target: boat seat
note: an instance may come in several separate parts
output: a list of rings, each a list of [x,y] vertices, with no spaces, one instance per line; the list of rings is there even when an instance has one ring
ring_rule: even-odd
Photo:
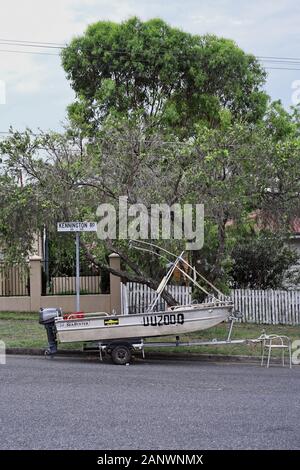
[[[280,335],[272,334],[270,335],[262,334],[259,339],[261,341],[262,347],[261,366],[265,365],[264,364],[265,352],[267,357],[266,367],[269,368],[271,355],[272,350],[276,351],[277,350],[281,351],[282,365],[283,367],[285,364],[285,352],[287,349],[289,356],[289,367],[292,368],[292,360],[291,343],[291,339],[284,335]]]

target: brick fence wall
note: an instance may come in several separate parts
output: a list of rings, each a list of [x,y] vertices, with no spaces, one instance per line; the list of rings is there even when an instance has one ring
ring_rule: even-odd
[[[75,310],[76,300],[76,295],[60,295],[42,296],[42,279],[41,275],[42,271],[41,266],[42,258],[36,255],[31,257],[29,261],[30,269],[30,295],[26,296],[8,296],[0,297],[0,311],[38,312],[41,307],[61,307],[64,312],[71,312]],[[87,312],[97,312],[104,311],[110,313],[114,312],[121,313],[121,285],[120,278],[110,274],[110,294],[85,294],[80,297],[81,310]],[[118,255],[114,253],[109,256],[110,266],[115,269],[120,269],[120,259]]]

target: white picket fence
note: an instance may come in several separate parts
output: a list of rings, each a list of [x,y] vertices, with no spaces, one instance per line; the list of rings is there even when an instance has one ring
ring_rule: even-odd
[[[239,289],[231,290],[231,296],[234,303],[235,309],[242,313],[242,322],[265,324],[269,324],[300,325],[300,290],[290,290],[286,291],[280,290],[261,290]]]
[[[126,284],[121,284],[122,308],[123,314],[134,313],[138,313],[143,311],[148,308],[156,296],[156,292],[144,284],[129,282]],[[192,287],[168,285],[166,290],[181,304],[189,304],[192,299]],[[167,306],[165,301],[161,298],[158,303],[157,309],[160,311],[165,309]]]
[[[300,325],[300,290],[290,290],[286,291],[280,290],[263,290],[235,289],[231,291],[231,297],[233,301],[235,310],[242,314],[241,322],[264,324],[273,324]],[[122,306],[123,314],[138,313],[146,310],[155,297],[156,292],[145,285],[131,282],[126,284],[121,284]],[[192,291],[191,287],[181,286],[168,286],[168,290],[177,301],[181,304],[189,304],[192,299]],[[163,299],[160,299],[157,310],[163,310],[167,307]]]

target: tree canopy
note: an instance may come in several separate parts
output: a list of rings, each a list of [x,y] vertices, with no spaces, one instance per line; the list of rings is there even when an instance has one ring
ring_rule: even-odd
[[[296,252],[286,245],[286,240],[279,238],[276,233],[263,231],[258,234],[251,233],[246,236],[240,238],[238,243],[234,246],[232,254],[233,263],[230,272],[233,287],[243,288],[262,289],[273,288],[271,289],[281,288],[284,284],[293,283],[297,277],[292,271],[287,275],[287,270],[297,263],[298,257]]]
[[[219,124],[221,110],[226,109],[235,117],[254,122],[262,118],[266,110],[267,96],[262,89],[265,79],[265,72],[255,57],[244,52],[231,40],[209,35],[202,36],[192,35],[170,26],[160,19],[154,19],[144,22],[135,17],[120,24],[104,21],[90,25],[83,36],[75,38],[62,52],[62,63],[77,99],[69,108],[69,115],[73,122],[85,131],[98,129],[106,116],[113,113],[129,116],[133,113],[139,113],[144,119],[155,118],[156,125],[161,124],[175,126],[186,134],[192,132],[194,123],[204,120],[212,125]]]

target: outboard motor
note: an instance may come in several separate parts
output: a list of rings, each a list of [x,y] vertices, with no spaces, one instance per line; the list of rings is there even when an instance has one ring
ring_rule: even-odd
[[[39,312],[39,323],[45,326],[47,334],[48,343],[48,347],[45,352],[45,355],[54,355],[57,351],[57,341],[55,323],[55,318],[62,316],[62,310],[59,308],[41,308]]]

